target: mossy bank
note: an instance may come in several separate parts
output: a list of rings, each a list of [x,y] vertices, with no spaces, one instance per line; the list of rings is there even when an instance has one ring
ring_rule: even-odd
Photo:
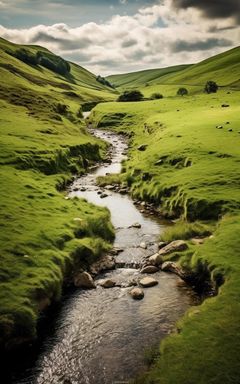
[[[216,93],[208,95],[203,93],[204,82],[199,92],[191,91],[187,97],[169,96],[157,101],[148,101],[132,103],[111,103],[97,105],[90,118],[96,127],[110,127],[115,130],[125,132],[130,136],[129,158],[124,164],[120,181],[128,182],[133,198],[154,202],[160,215],[182,220],[165,235],[165,240],[184,238],[189,240],[189,248],[185,252],[172,254],[171,259],[198,277],[211,279],[218,291],[218,295],[207,299],[198,307],[193,307],[177,325],[178,332],[166,338],[160,347],[159,356],[155,361],[150,371],[143,377],[136,379],[136,383],[186,384],[213,383],[239,383],[240,328],[239,324],[240,310],[239,300],[240,288],[239,278],[240,266],[239,256],[240,242],[239,238],[240,224],[240,177],[239,173],[240,155],[240,122],[239,91],[236,87],[226,86]],[[197,245],[189,239],[198,236],[207,237],[202,244]],[[161,84],[154,89],[161,92]],[[175,85],[175,95],[180,84]],[[210,238],[207,229],[213,234]]]
[[[87,102],[97,103],[101,100],[110,100],[115,98],[114,90],[98,82],[94,75],[78,66],[67,62],[41,47],[24,47],[13,44],[1,39],[0,46],[1,99],[0,104],[1,149],[0,153],[1,175],[0,193],[1,205],[0,230],[1,244],[0,267],[0,347],[11,349],[36,338],[36,325],[40,313],[53,302],[60,300],[63,281],[70,280],[74,270],[87,266],[109,248],[114,236],[109,213],[106,209],[98,208],[80,199],[68,199],[64,190],[74,175],[85,172],[86,168],[103,157],[106,147],[101,141],[94,139],[87,134],[81,115],[82,105]],[[40,49],[42,53],[38,55]]]

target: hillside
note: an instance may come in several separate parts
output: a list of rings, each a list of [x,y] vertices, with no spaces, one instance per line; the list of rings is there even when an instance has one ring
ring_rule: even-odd
[[[132,73],[109,76],[108,80],[114,84],[121,90],[127,88],[139,88],[147,98],[154,92],[160,92],[165,96],[174,96],[179,86],[187,87],[190,93],[196,93],[202,90],[205,84],[208,80],[212,80],[218,83],[219,86],[228,86],[232,89],[240,90],[240,81],[239,77],[240,69],[240,47],[237,47],[228,51],[212,57],[199,63],[187,66],[179,66],[160,69],[156,69]]]
[[[113,90],[96,81],[96,77],[80,66],[67,62],[41,47],[16,45],[0,39],[0,73],[1,77],[0,92],[0,166],[0,197],[1,203],[0,224],[1,228],[0,235],[1,248],[0,261],[0,349],[4,346],[10,349],[36,337],[36,326],[39,313],[52,302],[59,300],[63,283],[79,263],[87,263],[100,255],[102,251],[109,247],[113,234],[108,211],[102,208],[98,208],[84,201],[66,199],[64,191],[73,174],[85,172],[87,166],[99,160],[103,154],[105,147],[101,142],[89,136],[86,131],[81,110],[84,103],[115,99],[115,94]]]
[[[178,65],[180,66],[166,67],[168,68],[152,69],[139,71],[135,72],[116,75],[111,75],[107,77],[110,82],[117,87],[129,87],[127,86],[136,87],[141,87],[147,84],[151,84],[160,81],[160,79],[166,75],[174,73],[174,74],[185,69],[189,67],[189,65]]]

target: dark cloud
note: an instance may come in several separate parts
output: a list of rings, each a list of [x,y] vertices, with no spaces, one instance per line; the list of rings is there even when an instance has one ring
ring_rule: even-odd
[[[176,53],[184,51],[190,52],[197,51],[202,51],[211,49],[217,47],[228,47],[232,46],[232,42],[230,40],[224,39],[210,38],[204,41],[189,42],[182,40],[177,40],[172,46],[171,52]]]
[[[236,26],[234,25],[230,26],[221,27],[217,26],[210,26],[208,30],[208,32],[213,33],[224,31],[232,30],[236,28]]]
[[[123,41],[122,45],[121,43],[122,48],[126,48],[131,47],[137,44],[137,40],[135,39],[131,39]]]
[[[90,39],[86,37],[79,39],[73,40],[65,39],[60,37],[56,37],[44,32],[39,32],[31,39],[31,43],[56,43],[61,50],[76,50],[81,48],[85,48],[91,44],[91,40]]]
[[[173,6],[178,9],[183,9],[193,7],[198,9],[203,12],[204,15],[209,18],[223,18],[232,17],[239,21],[240,19],[240,0],[172,0]]]

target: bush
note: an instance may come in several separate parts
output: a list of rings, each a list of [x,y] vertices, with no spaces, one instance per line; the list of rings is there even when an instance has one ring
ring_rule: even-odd
[[[136,90],[132,90],[130,91],[126,91],[118,97],[117,101],[121,102],[134,101],[139,101],[143,100],[143,95],[140,91]]]
[[[188,90],[185,88],[182,87],[178,89],[177,94],[178,95],[179,95],[183,96],[188,94]]]
[[[204,91],[209,94],[212,93],[216,93],[218,89],[218,84],[217,86],[216,82],[212,81],[207,81],[207,82],[205,86]]]
[[[150,98],[153,99],[162,99],[163,97],[163,95],[159,93],[153,93]]]
[[[71,68],[69,63],[60,57],[47,52],[39,51],[37,53],[37,59],[39,64],[48,69],[61,75],[66,75],[70,72]]]

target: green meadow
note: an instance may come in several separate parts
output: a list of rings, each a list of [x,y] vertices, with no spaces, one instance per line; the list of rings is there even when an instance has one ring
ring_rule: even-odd
[[[1,175],[0,194],[1,204],[0,231],[1,243],[0,266],[0,345],[8,348],[15,347],[36,337],[36,326],[39,315],[49,304],[60,299],[63,283],[71,280],[72,272],[79,267],[85,267],[109,248],[114,235],[108,210],[94,206],[83,200],[66,198],[65,188],[72,179],[73,175],[85,172],[87,167],[103,157],[106,148],[104,144],[88,135],[82,119],[82,109],[85,103],[116,99],[115,91],[98,82],[93,74],[74,64],[68,64],[41,47],[25,47],[16,45],[0,39],[0,71],[1,75],[0,94],[0,153]],[[50,69],[34,62],[38,51],[46,52],[45,64],[54,68]],[[59,63],[71,71],[63,74],[57,72]],[[25,61],[16,58],[20,49]]]
[[[129,158],[124,164],[120,181],[128,182],[133,198],[154,202],[160,215],[176,220],[176,225],[167,230],[162,236],[161,240],[187,239],[189,246],[187,251],[166,256],[164,260],[173,260],[193,274],[201,283],[209,279],[218,292],[216,296],[206,298],[201,305],[191,308],[177,324],[177,331],[161,343],[158,356],[155,360],[149,372],[133,381],[138,384],[162,383],[166,384],[219,383],[239,383],[240,319],[240,306],[239,302],[240,288],[239,276],[240,270],[239,252],[240,246],[240,175],[239,171],[240,159],[240,89],[239,85],[240,61],[240,50],[237,48],[198,64],[153,80],[146,87],[144,75],[136,87],[134,74],[127,75],[126,79],[133,78],[134,87],[130,82],[124,84],[124,75],[119,75],[119,90],[140,88],[146,98],[150,94],[147,89],[164,94],[164,99],[138,102],[107,103],[96,106],[90,117],[96,127],[110,127],[114,130],[128,133],[131,138],[130,143]],[[217,93],[206,94],[202,91],[207,80],[215,80],[220,87]],[[180,85],[186,87],[190,93],[186,96],[175,96]],[[202,245],[196,245],[190,238],[199,236],[207,238]],[[116,84],[117,76],[108,78]],[[100,179],[101,184],[109,181]]]
[[[88,135],[81,111],[97,104],[89,119],[95,127],[123,132],[129,135],[129,157],[123,164],[122,174],[101,178],[100,183],[122,182],[128,184],[133,198],[154,203],[160,216],[175,220],[175,225],[166,230],[160,239],[166,241],[185,239],[189,246],[186,251],[165,256],[165,260],[172,260],[191,274],[200,285],[209,280],[218,292],[214,297],[207,297],[198,307],[192,307],[178,323],[176,332],[164,339],[149,371],[135,380],[135,384],[176,384],[239,383],[240,324],[239,240],[240,224],[240,112],[239,95],[240,51],[239,47],[194,65],[187,65],[109,76],[110,85],[78,65],[67,62],[41,47],[15,45],[0,38],[0,153],[1,175],[0,194],[1,204],[0,227],[1,246],[0,263],[0,345],[9,349],[36,338],[36,328],[39,315],[52,303],[60,300],[63,285],[71,281],[74,269],[85,268],[110,247],[114,236],[109,213],[106,209],[94,206],[83,200],[67,198],[66,188],[74,175],[86,172],[87,168],[104,157],[106,144]],[[139,89],[146,99],[140,102],[115,102],[122,91]],[[205,94],[203,90],[207,80],[216,81],[219,86],[218,93]],[[176,96],[179,87],[184,87],[189,91],[187,96]],[[192,241],[193,237],[206,238],[202,245]],[[151,100],[153,93],[162,93],[163,99]]]

